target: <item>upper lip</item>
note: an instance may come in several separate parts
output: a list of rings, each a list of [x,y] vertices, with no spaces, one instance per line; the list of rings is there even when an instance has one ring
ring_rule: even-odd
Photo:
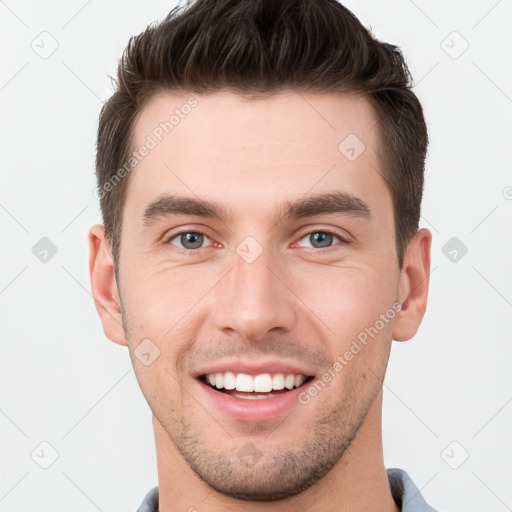
[[[250,360],[232,359],[208,364],[194,372],[194,377],[199,377],[210,374],[230,372],[237,374],[242,373],[254,376],[267,373],[272,374],[281,373],[287,375],[292,374],[296,375],[313,376],[314,372],[309,368],[301,364],[278,359],[258,360],[260,361]]]

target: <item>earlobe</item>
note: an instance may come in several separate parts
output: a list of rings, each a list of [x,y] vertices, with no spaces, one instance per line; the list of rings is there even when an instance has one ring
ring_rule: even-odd
[[[409,244],[405,256],[401,276],[399,291],[399,300],[402,305],[401,309],[397,316],[393,332],[393,339],[399,341],[406,341],[412,338],[416,333],[425,313],[428,295],[430,271],[430,253],[432,234],[427,228],[419,230]]]
[[[100,317],[105,335],[112,341],[121,345],[126,345],[125,333],[124,331],[117,285],[116,280],[113,261],[108,240],[105,236],[105,230],[103,225],[98,224],[91,227],[88,233],[89,251],[89,267],[92,293],[97,311]]]

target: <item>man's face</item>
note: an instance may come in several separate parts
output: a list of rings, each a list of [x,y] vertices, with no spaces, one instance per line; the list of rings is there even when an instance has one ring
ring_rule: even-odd
[[[393,306],[399,299],[400,274],[396,254],[392,198],[382,176],[377,154],[377,116],[365,99],[357,96],[280,94],[264,100],[248,100],[228,92],[194,96],[198,104],[158,141],[155,129],[185,103],[191,95],[161,94],[148,103],[135,126],[134,149],[145,145],[149,134],[157,143],[131,172],[123,214],[119,269],[120,291],[126,337],[139,384],[154,414],[159,440],[173,456],[181,456],[201,479],[220,492],[243,499],[262,500],[294,495],[313,484],[338,462],[368,414],[377,405],[389,353],[393,327]],[[226,215],[220,217],[206,215],[184,201],[155,202],[167,195],[196,201],[205,200]],[[147,366],[133,354],[143,339],[148,353],[160,355]],[[257,386],[261,392],[218,389],[222,381],[229,387]],[[308,379],[299,389],[267,391],[271,381],[278,388],[299,384]],[[307,199],[336,194],[337,200],[325,201]],[[331,378],[326,386],[322,376],[331,368]],[[352,349],[353,357],[349,362],[344,354]],[[302,207],[288,207],[302,201]]]

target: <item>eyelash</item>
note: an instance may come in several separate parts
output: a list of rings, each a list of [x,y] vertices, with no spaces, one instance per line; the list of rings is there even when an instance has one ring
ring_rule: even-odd
[[[191,233],[203,235],[211,240],[211,238],[204,231],[187,229],[174,233],[165,239],[165,243],[173,246],[173,250],[176,250],[180,254],[193,255],[197,254],[201,250],[210,248],[213,246],[206,247],[202,247],[195,249],[191,249],[181,248],[170,243],[172,240],[183,234]],[[348,244],[349,242],[346,237],[341,236],[341,234],[336,231],[328,229],[316,229],[303,233],[298,239],[298,241],[309,235],[316,233],[323,233],[332,235],[340,240],[339,244]],[[325,248],[304,247],[308,250],[318,252],[316,251],[328,252],[337,248],[338,243]]]

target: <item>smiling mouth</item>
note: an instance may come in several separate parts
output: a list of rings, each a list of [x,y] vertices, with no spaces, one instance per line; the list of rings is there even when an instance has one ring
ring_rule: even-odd
[[[200,376],[200,381],[214,390],[241,399],[267,399],[285,394],[304,385],[314,378],[313,376],[308,376],[300,374],[285,374],[281,373],[271,374],[261,374],[253,376],[248,374],[228,372],[208,374]]]

